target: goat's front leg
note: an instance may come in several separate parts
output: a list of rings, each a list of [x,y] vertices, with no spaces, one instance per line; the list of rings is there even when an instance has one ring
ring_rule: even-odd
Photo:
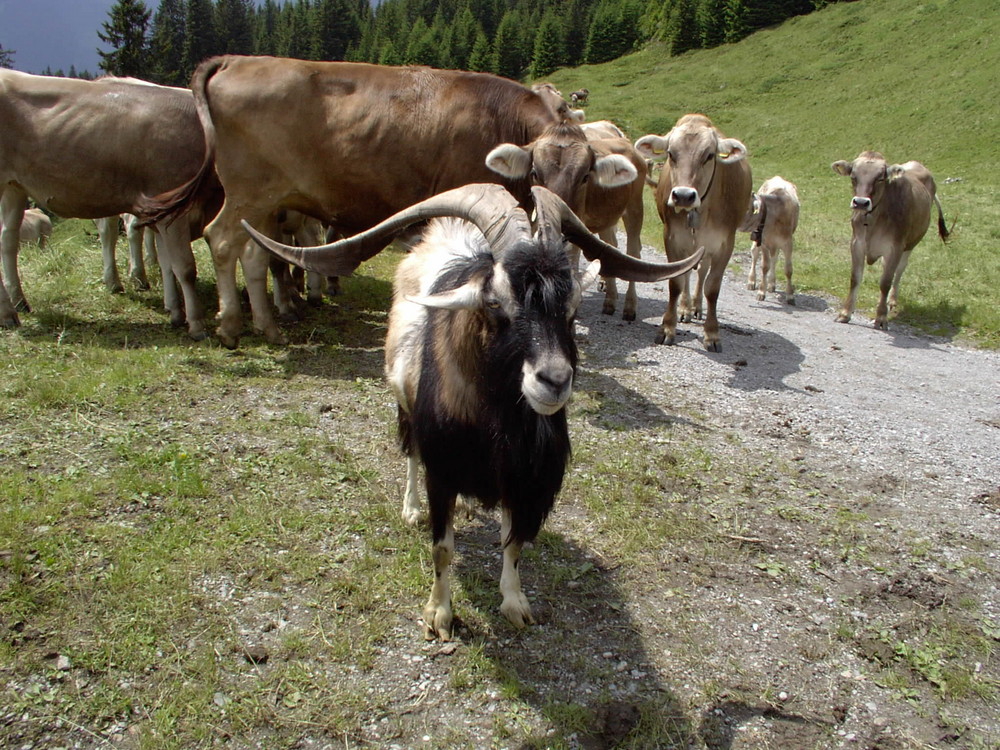
[[[423,609],[424,635],[427,640],[432,640],[437,637],[444,641],[451,640],[453,613],[452,615],[449,570],[454,554],[454,536],[453,517],[456,493],[437,487],[429,475],[426,483],[432,533],[432,556],[434,568],[434,580],[429,598]]]
[[[534,624],[529,603],[522,589],[518,569],[519,560],[522,547],[522,542],[510,540],[511,523],[508,509],[504,509],[502,513],[500,541],[503,551],[503,565],[500,583],[500,588],[503,598],[501,606],[501,613],[516,627],[521,628],[528,624]]]

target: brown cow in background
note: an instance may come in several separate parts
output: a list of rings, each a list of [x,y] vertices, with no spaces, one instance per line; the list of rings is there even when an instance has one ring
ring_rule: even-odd
[[[724,273],[732,254],[736,231],[744,218],[752,192],[751,169],[746,159],[747,147],[737,139],[725,137],[705,115],[689,114],[680,118],[672,130],[664,136],[648,135],[637,140],[635,147],[644,158],[665,162],[655,191],[656,206],[664,225],[664,245],[668,259],[674,261],[689,256],[697,247],[705,246],[705,256],[699,268],[693,307],[689,295],[687,277],[670,279],[668,305],[655,341],[670,345],[675,343],[679,297],[681,319],[686,321],[701,316],[701,299],[703,290],[707,306],[704,328],[704,346],[708,351],[721,352],[716,309]]]
[[[855,308],[857,292],[863,277],[865,260],[870,265],[881,257],[883,261],[879,300],[874,321],[875,328],[886,329],[888,312],[897,308],[900,279],[909,261],[911,251],[924,236],[929,226],[932,202],[938,208],[938,234],[944,242],[949,235],[933,177],[924,165],[917,161],[888,165],[883,155],[873,151],[864,151],[852,163],[842,159],[830,165],[837,174],[851,177],[853,187],[851,256],[852,268],[850,289],[837,318],[837,322],[848,323]]]

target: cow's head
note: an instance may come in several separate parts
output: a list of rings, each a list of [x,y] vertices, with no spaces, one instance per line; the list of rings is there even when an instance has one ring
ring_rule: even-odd
[[[529,180],[532,185],[545,187],[557,195],[574,211],[579,211],[584,202],[586,188],[592,182],[605,189],[631,184],[637,179],[638,173],[634,165],[624,156],[617,154],[599,155],[588,141],[583,130],[576,125],[564,123],[550,127],[532,143],[523,147],[508,143],[497,146],[486,156],[486,165],[493,171],[511,180]]]
[[[851,177],[853,189],[852,209],[869,213],[880,203],[887,183],[903,173],[903,167],[897,164],[889,166],[881,153],[873,151],[864,151],[852,162],[841,160],[835,162],[830,166],[838,174]]]
[[[677,211],[693,211],[699,209],[702,201],[711,188],[715,172],[719,164],[732,164],[747,157],[747,147],[739,140],[725,137],[714,127],[709,119],[701,115],[684,115],[670,132],[663,136],[647,135],[636,141],[635,148],[644,158],[655,161],[667,161],[671,190],[667,199],[667,205]]]

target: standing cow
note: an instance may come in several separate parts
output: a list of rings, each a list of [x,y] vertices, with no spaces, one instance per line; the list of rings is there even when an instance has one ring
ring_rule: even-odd
[[[721,352],[716,311],[717,301],[726,267],[732,255],[736,231],[743,219],[749,204],[752,190],[751,173],[745,145],[737,139],[725,137],[703,114],[689,114],[680,118],[672,130],[665,135],[647,135],[637,140],[635,147],[645,158],[665,162],[655,190],[656,207],[664,224],[664,241],[667,258],[673,261],[688,256],[699,246],[705,246],[705,258],[699,267],[694,305],[691,304],[687,278],[670,280],[668,305],[655,341],[671,345],[675,343],[679,296],[681,320],[689,321],[692,316],[700,317],[702,291],[707,302],[707,312],[704,325],[704,346],[708,351]]]
[[[929,226],[932,202],[938,209],[938,234],[944,242],[949,235],[933,177],[924,165],[917,161],[888,165],[883,155],[873,151],[863,151],[852,163],[842,159],[830,165],[837,174],[851,177],[853,187],[851,257],[852,268],[850,289],[837,318],[837,322],[848,323],[855,308],[857,292],[863,277],[865,260],[870,265],[882,257],[883,267],[880,283],[880,296],[874,322],[876,328],[886,330],[888,311],[897,308],[900,279],[909,261],[911,251],[924,236]]]
[[[52,221],[42,210],[35,208],[29,208],[24,211],[19,232],[19,243],[37,243],[40,249],[44,249],[52,233]],[[0,218],[0,230],[2,230],[2,218]]]
[[[747,283],[748,289],[758,290],[758,300],[763,301],[767,292],[775,292],[776,282],[776,260],[778,252],[783,252],[786,281],[785,303],[795,305],[794,288],[792,281],[792,260],[793,236],[797,226],[800,206],[796,186],[778,175],[765,181],[754,195],[740,231],[750,232],[752,242],[751,249],[751,260]],[[760,284],[757,283],[757,273],[758,261],[760,265]]]
[[[23,294],[17,268],[18,233],[29,196],[50,212],[63,217],[98,218],[136,212],[143,199],[167,190],[194,175],[202,162],[204,143],[190,90],[163,87],[132,79],[107,78],[91,81],[32,75],[0,68],[0,216],[4,225],[0,240],[4,284],[0,284],[0,327],[18,326],[17,310],[31,310]],[[212,212],[211,203],[202,192],[188,220],[162,226],[175,275],[181,280],[190,336],[204,338],[203,313],[195,285],[196,269],[190,246],[189,223],[199,211]],[[109,278],[107,262],[105,282],[112,288],[118,277]],[[204,190],[219,190],[208,179]]]
[[[192,79],[192,89],[205,135],[205,158],[198,177],[145,204],[151,218],[162,218],[184,208],[188,196],[215,167],[225,190],[225,206],[205,232],[215,261],[220,304],[218,335],[224,345],[235,348],[242,330],[240,299],[236,286],[236,261],[242,264],[256,329],[275,342],[283,340],[266,297],[266,252],[250,243],[239,221],[244,218],[270,236],[277,236],[277,215],[283,209],[294,209],[331,225],[334,235],[349,235],[372,226],[401,209],[437,193],[472,182],[502,182],[485,164],[486,153],[502,142],[525,144],[568,115],[568,104],[545,97],[516,82],[487,74],[416,67],[395,67],[343,62],[318,62],[268,57],[222,56],[201,63]],[[509,186],[523,203],[529,199],[529,182]]]

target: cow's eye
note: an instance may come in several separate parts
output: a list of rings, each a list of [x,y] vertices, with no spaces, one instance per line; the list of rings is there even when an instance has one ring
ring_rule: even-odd
[[[706,164],[714,158],[714,154],[710,152],[705,156],[704,160],[704,164],[705,162]]]
[[[530,179],[535,183],[539,182],[539,177],[538,173],[536,169],[532,168],[530,172]]]

